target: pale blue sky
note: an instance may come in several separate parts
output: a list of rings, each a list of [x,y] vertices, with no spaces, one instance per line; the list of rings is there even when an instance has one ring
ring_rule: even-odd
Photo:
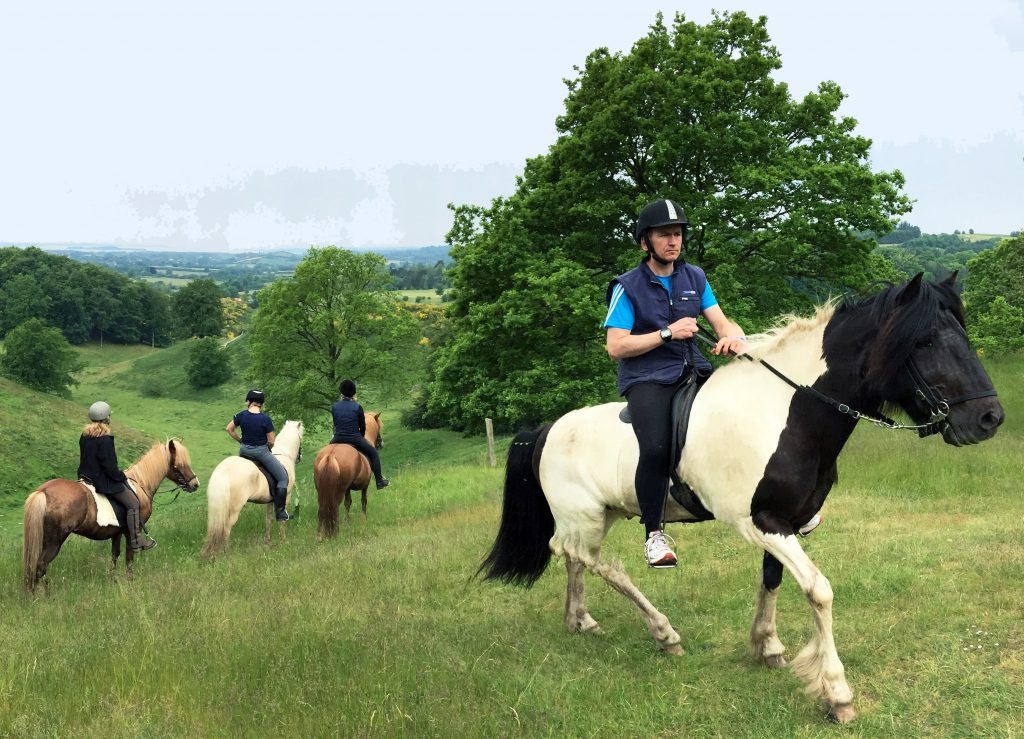
[[[488,3],[438,0],[433,3],[264,2],[0,2],[0,214],[0,243],[90,242],[218,250],[334,243],[343,246],[413,246],[441,243],[450,224],[447,201],[484,203],[511,190],[526,158],[543,153],[555,138],[554,119],[563,109],[564,79],[597,46],[625,52],[646,31],[658,10],[703,22],[709,18],[711,3],[666,4],[646,0]],[[764,16],[784,64],[780,75],[798,96],[831,78],[849,95],[842,111],[860,121],[858,132],[874,139],[874,168],[904,170],[909,195],[919,200],[908,220],[931,232],[970,228],[1004,233],[1024,226],[1024,0],[912,1],[743,0],[725,8]]]

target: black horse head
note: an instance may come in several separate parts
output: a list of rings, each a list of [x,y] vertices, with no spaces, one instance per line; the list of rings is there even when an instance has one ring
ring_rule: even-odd
[[[954,288],[956,273],[940,283],[925,282],[920,273],[907,283],[889,287],[871,298],[845,301],[838,309],[825,334],[825,355],[855,351],[860,352],[860,396],[875,407],[885,404],[900,408],[918,424],[932,424],[931,430],[942,434],[947,443],[957,446],[976,443],[992,437],[1005,417],[990,379],[968,341],[961,302]]]

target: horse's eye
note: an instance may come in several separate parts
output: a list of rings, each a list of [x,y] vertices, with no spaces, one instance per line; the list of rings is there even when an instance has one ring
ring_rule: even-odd
[[[933,342],[930,338],[928,339],[919,340],[915,345],[916,348],[930,348],[933,346]]]

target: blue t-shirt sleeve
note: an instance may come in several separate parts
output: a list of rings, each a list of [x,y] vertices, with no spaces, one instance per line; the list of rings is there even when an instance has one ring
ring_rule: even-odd
[[[707,309],[718,304],[718,302],[713,292],[709,281],[705,280],[705,288],[701,297],[700,309],[702,312]]]
[[[616,284],[613,289],[606,318],[603,324],[603,328],[618,328],[632,331],[635,320],[635,313],[631,302],[620,284]]]
[[[233,416],[232,420],[236,427],[241,427],[241,411]]]
[[[271,433],[276,432],[271,418],[267,414],[262,414],[265,420],[264,423],[264,429],[266,433]]]

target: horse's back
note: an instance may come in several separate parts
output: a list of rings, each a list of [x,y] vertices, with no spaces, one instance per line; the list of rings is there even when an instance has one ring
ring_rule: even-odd
[[[242,502],[267,503],[271,501],[270,490],[265,478],[253,462],[240,456],[230,456],[221,461],[211,474],[207,489],[207,499],[223,497],[244,496]]]
[[[625,404],[620,402],[586,407],[569,412],[554,423],[547,437],[540,464],[541,485],[553,510],[562,509],[572,510],[618,508],[636,512],[637,508],[634,484],[635,469],[639,459],[638,445],[630,424],[621,421],[618,416]]]
[[[368,460],[354,447],[348,444],[327,444],[318,453],[314,461],[314,485],[318,491],[332,489],[343,486],[347,489],[362,489],[358,487],[364,482],[368,487],[370,471]]]

